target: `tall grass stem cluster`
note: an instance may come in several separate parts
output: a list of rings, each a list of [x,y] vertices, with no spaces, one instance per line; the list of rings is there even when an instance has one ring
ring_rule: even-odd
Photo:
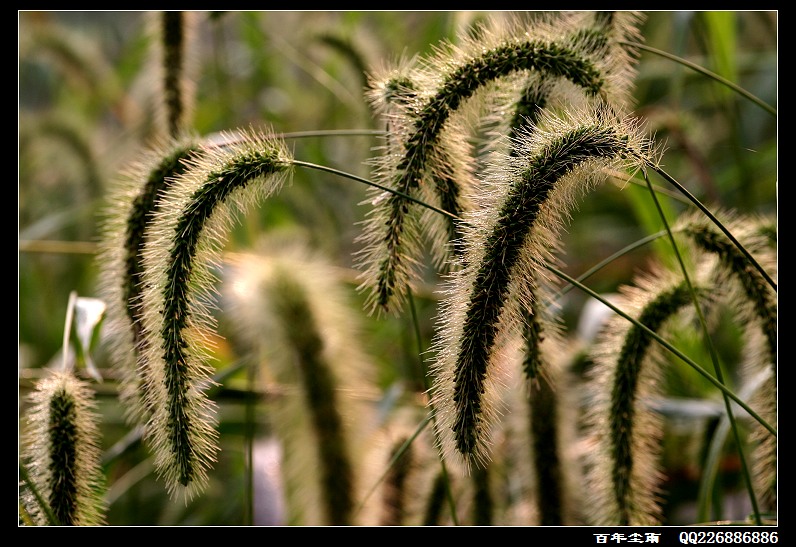
[[[100,168],[96,145],[58,112],[40,118],[20,109],[20,183],[48,179],[46,139],[67,143],[62,177],[94,200],[92,278],[87,287],[72,287],[60,354],[48,364],[19,366],[30,394],[20,401],[19,525],[113,525],[140,510],[156,523],[324,526],[656,526],[676,523],[777,525],[777,269],[776,106],[769,103],[777,73],[740,76],[742,50],[725,45],[747,34],[733,23],[776,25],[776,13],[686,12],[704,45],[682,40],[682,49],[712,53],[697,59],[651,46],[679,18],[635,11],[447,12],[455,25],[411,40],[385,32],[397,20],[443,22],[442,14],[401,12],[142,12],[140,36],[114,67],[100,62],[43,12],[27,12],[19,51],[26,81],[41,81],[43,51],[82,82],[45,98],[67,111],[106,103],[94,140],[122,125],[125,142]],[[90,294],[97,307],[74,328],[77,294]],[[757,35],[761,55],[777,48]],[[285,28],[301,28],[301,37],[288,38]],[[45,221],[25,233],[46,233]]]

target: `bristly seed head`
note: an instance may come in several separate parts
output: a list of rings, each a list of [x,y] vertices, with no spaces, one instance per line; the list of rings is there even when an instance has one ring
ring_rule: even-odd
[[[543,279],[544,264],[554,261],[553,253],[557,250],[557,235],[572,206],[576,193],[584,193],[606,177],[606,168],[622,169],[636,166],[638,161],[650,160],[649,144],[640,134],[635,122],[619,119],[605,108],[599,107],[559,118],[545,115],[537,128],[522,133],[515,146],[518,155],[495,167],[496,180],[484,180],[493,190],[484,200],[480,212],[466,218],[471,228],[466,237],[467,251],[463,268],[451,276],[447,299],[443,303],[435,345],[437,357],[432,369],[436,380],[434,400],[446,430],[446,450],[463,458],[472,465],[487,460],[490,425],[499,412],[499,379],[505,347],[522,332],[525,312],[538,307],[537,280]]]
[[[104,499],[105,482],[100,460],[100,434],[94,398],[88,384],[78,379],[69,371],[54,371],[38,383],[31,397],[32,406],[28,418],[30,425],[24,451],[29,461],[29,475],[61,526],[94,526],[104,524],[106,506]],[[25,502],[30,508],[32,514],[39,524],[48,524],[46,513],[29,500]]]
[[[480,90],[531,72],[543,78],[568,80],[587,96],[611,99],[613,89],[622,93],[627,86],[627,71],[615,67],[617,58],[626,59],[600,29],[578,32],[576,26],[584,21],[573,17],[559,19],[553,24],[541,25],[530,34],[525,27],[508,25],[478,34],[478,39],[465,39],[461,47],[439,48],[437,55],[418,63],[418,68],[399,74],[391,73],[385,83],[374,87],[369,96],[378,112],[386,113],[389,133],[386,155],[373,162],[384,185],[405,194],[416,195],[431,203],[439,203],[457,216],[472,208],[468,201],[473,175],[472,158],[460,135],[469,129],[451,120]],[[364,269],[361,288],[371,290],[366,305],[371,311],[398,312],[409,287],[419,276],[418,245],[421,233],[435,234],[432,244],[438,262],[445,263],[449,257],[444,250],[449,249],[460,255],[461,226],[453,223],[447,230],[429,226],[434,217],[427,215],[421,220],[415,219],[415,209],[402,196],[391,194],[370,212],[361,241],[366,245],[359,257],[359,265]],[[400,81],[400,100],[392,104],[393,89]]]
[[[252,131],[229,137],[228,143],[208,144],[188,162],[188,169],[176,178],[162,198],[160,210],[152,217],[151,236],[145,243],[142,303],[143,331],[146,342],[140,364],[148,376],[146,402],[153,411],[145,432],[156,454],[155,466],[173,495],[181,489],[187,498],[202,490],[206,484],[207,474],[217,451],[214,406],[205,393],[209,385],[211,369],[206,363],[208,336],[215,324],[207,304],[213,300],[212,286],[216,280],[211,268],[217,263],[223,238],[238,213],[280,189],[289,172],[292,160],[282,143],[275,137]]]

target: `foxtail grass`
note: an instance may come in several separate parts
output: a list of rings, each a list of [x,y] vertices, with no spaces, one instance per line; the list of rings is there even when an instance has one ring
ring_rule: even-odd
[[[230,226],[241,212],[280,190],[290,171],[290,157],[280,140],[251,130],[229,138],[229,147],[210,143],[189,160],[187,170],[175,178],[162,197],[161,206],[153,215],[143,252],[144,273],[142,282],[141,309],[144,340],[139,366],[145,369],[147,380],[145,402],[152,411],[146,430],[146,437],[155,454],[155,466],[172,497],[182,493],[188,499],[205,488],[208,470],[214,462],[218,448],[214,403],[205,395],[212,375],[208,359],[209,334],[216,324],[209,308],[216,276],[212,269],[219,261],[220,251]]]
[[[163,142],[151,145],[116,180],[106,204],[101,221],[101,242],[98,263],[100,267],[99,291],[107,306],[107,333],[106,342],[110,347],[113,367],[119,379],[119,396],[127,422],[132,425],[145,425],[151,413],[146,402],[146,367],[138,366],[143,342],[143,322],[140,311],[143,269],[143,251],[149,223],[160,206],[159,198],[175,178],[189,167],[184,161],[198,150],[198,138],[186,136],[178,139],[167,139]]]
[[[741,327],[744,341],[742,380],[749,383],[763,373],[764,378],[752,396],[751,403],[766,421],[777,423],[777,294],[734,244],[714,224],[698,214],[685,214],[678,221],[677,229],[685,234],[697,252],[714,259],[714,277],[716,286],[721,288],[723,299]],[[752,428],[751,439],[752,476],[756,493],[767,512],[775,509],[777,496],[777,437],[756,423]],[[750,217],[724,211],[719,213],[723,224],[756,259],[769,275],[776,280],[777,264],[776,253],[771,244],[771,221],[763,217]]]
[[[547,261],[554,261],[559,231],[578,195],[586,192],[604,180],[607,168],[627,168],[635,165],[630,157],[644,157],[653,162],[648,143],[640,133],[638,123],[620,118],[600,107],[580,112],[563,119],[547,116],[537,128],[526,133],[518,144],[519,156],[505,159],[503,176],[490,182],[490,189],[479,210],[466,218],[472,227],[467,240],[468,252],[464,267],[451,276],[439,317],[439,326],[434,345],[436,356],[432,369],[436,384],[434,395],[444,438],[443,451],[449,455],[457,455],[469,465],[485,463],[488,459],[489,428],[501,411],[499,377],[506,360],[504,348],[523,331],[517,329],[524,324],[523,309],[535,313],[538,305],[534,286]]]
[[[354,510],[364,484],[361,476],[363,444],[368,431],[375,426],[375,416],[370,412],[366,394],[373,389],[369,357],[353,342],[359,338],[358,323],[337,272],[326,259],[309,252],[304,242],[291,240],[281,241],[272,238],[259,244],[256,253],[231,257],[226,281],[229,291],[225,292],[231,321],[246,347],[257,359],[259,382],[275,382],[286,392],[269,406],[273,411],[273,427],[288,456],[283,464],[289,525],[351,525],[357,523]]]
[[[663,360],[661,350],[646,331],[618,316],[614,316],[603,327],[598,342],[592,350],[593,368],[589,373],[592,396],[586,420],[589,435],[595,444],[589,456],[587,489],[592,523],[598,525],[655,525],[661,523],[661,493],[660,442],[663,429],[661,416],[650,409],[650,405],[661,393]],[[681,313],[692,310],[692,294],[689,286],[677,275],[658,267],[645,276],[638,278],[633,286],[622,287],[621,301],[616,305],[653,332],[660,332]],[[707,292],[703,282],[693,287],[699,296],[706,296]]]
[[[448,183],[435,186],[444,189],[459,188],[458,194],[467,200],[470,185],[467,163],[452,168],[443,161],[466,161],[472,155],[461,135],[467,133],[468,125],[462,125],[457,116],[477,96],[495,89],[497,85],[522,77],[528,72],[538,73],[540,78],[565,78],[589,97],[609,101],[614,95],[623,93],[628,84],[613,68],[614,57],[605,40],[564,40],[559,37],[574,29],[567,18],[548,25],[535,25],[531,31],[519,24],[502,26],[478,34],[478,39],[463,39],[461,46],[440,47],[437,56],[423,60],[421,69],[411,71],[410,79],[418,93],[390,121],[391,139],[400,143],[399,153],[391,146],[386,154],[374,160],[376,175],[387,186],[403,194],[418,195],[428,203],[439,203],[433,181],[455,181],[455,186]],[[399,311],[408,289],[419,274],[418,253],[423,227],[412,206],[397,194],[373,195],[373,209],[369,212],[360,241],[364,246],[358,257],[363,279],[362,289],[370,292],[365,307],[372,312]],[[446,248],[448,241],[444,240],[433,248]],[[470,207],[465,204],[456,207],[464,212]]]
[[[642,38],[638,29],[644,20],[644,14],[637,12],[626,11],[622,12],[603,12],[558,14],[547,23],[558,25],[563,29],[561,41],[576,48],[598,52],[610,52],[611,61],[604,66],[606,80],[612,83],[611,93],[605,96],[609,103],[619,108],[632,107],[632,84],[635,77],[635,65],[637,61],[637,51],[631,47],[622,46],[622,41],[629,40],[640,43]],[[513,141],[523,125],[535,125],[541,112],[546,108],[569,108],[581,101],[580,95],[567,77],[549,77],[543,73],[531,72],[525,79],[517,79],[515,88],[503,97],[492,109],[498,112],[511,112],[509,116],[492,115],[486,125],[496,125],[495,129],[490,130],[489,146]],[[506,135],[510,137],[508,141],[501,137]]]
[[[522,366],[527,388],[530,451],[535,482],[534,494],[540,525],[561,525],[574,522],[572,482],[578,479],[563,454],[567,436],[558,415],[563,411],[554,385],[561,375],[550,373],[563,346],[555,346],[560,342],[561,332],[559,322],[542,306],[538,305],[533,309],[522,310],[525,342]],[[638,27],[643,19],[643,15],[633,12],[596,12],[592,14],[569,14],[569,18],[577,20],[563,39],[574,45],[597,51],[611,49],[615,60],[611,67],[613,80],[625,83],[624,93],[616,93],[612,99],[619,108],[629,103],[629,88],[634,74],[635,52],[631,49],[623,49],[617,42],[628,37],[640,40]],[[570,109],[579,102],[579,97],[566,87],[572,85],[564,78],[544,78],[539,74],[531,74],[520,86],[520,92],[511,93],[508,100],[513,101],[507,129],[501,129],[500,119],[496,117],[498,130],[492,130],[492,154],[496,155],[495,164],[501,160],[499,145],[507,145],[509,157],[517,157],[521,152],[516,146],[522,133],[533,131],[546,109]],[[539,280],[531,277],[529,271],[527,302],[539,302],[538,288]],[[543,351],[552,344],[558,349]],[[551,350],[555,356],[546,355]],[[497,107],[498,112],[506,109]]]
[[[767,342],[765,358],[772,371],[774,380],[776,380],[777,342],[777,294],[734,244],[718,229],[714,223],[697,212],[683,215],[675,229],[684,233],[696,248],[702,252],[716,257],[718,263],[716,268],[717,284],[734,289],[728,300],[736,305],[742,324],[750,323],[758,325]],[[776,255],[771,248],[761,221],[741,217],[737,214],[717,213],[724,217],[723,224],[749,252],[753,254],[764,270],[775,278],[776,264]]]
[[[158,112],[165,134],[170,137],[176,137],[191,129],[194,103],[195,89],[193,70],[192,54],[196,46],[194,42],[197,13],[181,11],[163,11],[156,14],[158,18],[157,49],[160,55],[161,92],[162,101],[158,103]]]
[[[101,440],[94,394],[87,383],[77,378],[72,371],[55,370],[39,381],[30,397],[31,407],[28,413],[23,458],[27,461],[28,479],[39,496],[38,500],[28,493],[20,499],[35,525],[96,526],[105,524],[106,505],[104,500],[105,480],[100,462],[100,450]]]
[[[144,424],[145,438],[155,453],[155,469],[171,496],[189,499],[203,491],[219,451],[216,411],[209,389],[215,382],[209,356],[216,330],[216,282],[229,267],[230,321],[257,362],[256,373],[266,388],[277,386],[268,417],[284,446],[288,524],[320,525],[445,523],[500,524],[505,509],[544,525],[572,524],[571,481],[580,469],[570,469],[565,443],[570,423],[559,361],[564,333],[549,298],[561,250],[559,237],[580,198],[607,178],[641,167],[657,171],[702,209],[676,227],[697,249],[698,286],[656,269],[624,290],[617,319],[609,324],[594,352],[593,400],[587,417],[589,458],[585,505],[590,521],[605,525],[655,525],[661,520],[658,455],[662,423],[649,407],[658,393],[661,364],[656,334],[695,304],[701,319],[702,300],[726,300],[744,327],[744,382],[766,375],[752,399],[762,419],[736,399],[761,425],[753,424],[755,484],[769,510],[776,505],[776,434],[768,423],[776,421],[777,327],[775,230],[769,225],[723,224],[658,166],[649,141],[629,113],[642,16],[635,12],[564,12],[534,20],[497,17],[423,58],[404,59],[372,74],[366,98],[385,127],[380,154],[369,162],[378,184],[349,176],[371,185],[356,262],[367,314],[398,313],[410,302],[420,354],[425,353],[411,294],[426,272],[424,243],[435,275],[446,278],[432,347],[427,400],[412,411],[428,412],[412,436],[403,431],[378,449],[380,479],[361,473],[361,458],[380,425],[370,412],[376,400],[351,404],[354,395],[370,394],[369,360],[357,346],[356,320],[339,303],[336,271],[302,254],[264,252],[226,262],[221,259],[225,236],[237,216],[279,191],[296,165],[348,176],[338,170],[294,160],[276,136],[244,131],[213,141],[187,135],[193,98],[188,62],[189,12],[164,12],[158,16],[159,107],[168,141],[153,147],[120,185],[104,225],[101,290],[109,305],[114,364],[119,369],[121,399],[129,424]],[[27,479],[31,495],[20,499],[20,516],[31,522],[72,523],[68,503],[32,499],[48,485]],[[519,422],[503,428],[502,413],[521,409],[523,456],[504,451]],[[536,502],[517,509],[511,464],[522,457],[533,478],[522,477],[522,503]],[[368,486],[380,494],[379,515],[363,510]],[[427,462],[424,443],[441,458],[442,472]],[[731,396],[715,359],[714,386]],[[455,485],[445,470],[448,463],[468,477]],[[75,523],[100,523],[101,503],[94,503],[93,515]],[[419,436],[433,422],[433,441]],[[31,476],[46,474],[33,464]],[[728,419],[735,423],[726,397]]]

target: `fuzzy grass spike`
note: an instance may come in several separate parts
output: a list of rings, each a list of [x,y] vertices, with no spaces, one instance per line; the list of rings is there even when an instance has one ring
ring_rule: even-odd
[[[29,461],[29,475],[60,525],[69,526],[95,526],[105,524],[104,477],[100,461],[100,432],[97,424],[99,419],[93,394],[87,383],[77,379],[71,371],[53,371],[38,383],[31,397],[32,406],[28,416],[29,427],[25,455]],[[37,524],[44,525],[48,523],[43,510],[30,510]],[[36,507],[28,501],[27,507]]]
[[[465,162],[471,153],[460,135],[468,128],[457,121],[457,114],[476,96],[503,82],[534,72],[545,78],[567,78],[587,96],[607,99],[623,92],[629,83],[614,76],[612,50],[606,46],[594,50],[596,41],[561,40],[560,36],[569,19],[563,19],[552,24],[538,24],[530,31],[518,23],[502,25],[479,34],[477,38],[463,39],[461,47],[441,46],[435,56],[422,60],[421,68],[411,71],[409,78],[418,92],[412,101],[407,101],[400,115],[391,117],[391,140],[401,143],[400,153],[390,153],[375,161],[377,174],[385,185],[406,194],[417,195],[428,202],[436,202],[433,180],[444,181],[454,176],[464,198],[468,193],[467,181],[460,178],[459,173],[467,174],[467,162],[452,168],[444,162],[454,159]],[[417,251],[423,226],[406,200],[399,195],[374,195],[374,208],[370,213],[360,240],[365,245],[358,257],[363,281],[362,288],[370,291],[365,307],[381,312],[398,311],[407,289],[417,276],[418,266]],[[450,184],[442,184],[441,189],[450,188]],[[465,210],[470,207],[464,205],[456,209]]]
[[[370,360],[354,341],[359,338],[358,323],[336,270],[328,261],[308,250],[309,246],[301,240],[281,240],[273,236],[260,242],[256,253],[231,257],[226,281],[230,289],[226,292],[231,322],[236,326],[246,350],[257,359],[260,382],[277,382],[286,392],[270,405],[275,432],[281,443],[286,457],[283,468],[289,523],[300,525],[351,525],[356,523],[353,509],[363,486],[360,476],[362,444],[368,431],[376,424],[367,400],[357,400],[372,392]]]
[[[445,453],[462,457],[467,465],[482,464],[488,459],[489,429],[500,411],[499,395],[505,347],[521,333],[525,310],[535,310],[538,305],[535,287],[546,262],[553,261],[558,244],[558,234],[578,194],[585,192],[604,180],[607,168],[621,169],[637,166],[635,157],[652,161],[648,143],[632,120],[620,120],[612,113],[598,107],[571,114],[564,118],[544,117],[539,127],[524,134],[516,149],[523,151],[516,158],[506,157],[504,177],[492,181],[481,208],[466,218],[472,229],[467,241],[469,250],[462,269],[452,275],[441,311],[434,347],[437,357],[431,368],[436,381],[434,401],[440,415]]]
[[[240,213],[280,190],[289,174],[292,160],[281,141],[263,133],[251,131],[228,137],[227,144],[208,144],[189,163],[189,168],[170,185],[153,220],[143,253],[145,269],[142,294],[142,312],[145,342],[140,362],[148,379],[146,402],[153,411],[145,433],[155,453],[155,466],[173,497],[182,491],[187,499],[203,489],[218,448],[214,405],[206,396],[212,370],[207,362],[209,335],[216,326],[208,306],[213,300],[213,284],[217,279],[212,269],[220,263],[220,252],[230,226]]]
[[[589,456],[587,489],[591,502],[593,525],[656,525],[661,523],[661,497],[660,442],[663,430],[662,417],[648,406],[661,392],[663,351],[645,331],[622,317],[614,316],[603,328],[599,342],[592,351],[594,367],[590,374],[593,397],[586,419],[587,427],[597,445]],[[617,306],[654,332],[660,332],[676,315],[692,310],[693,300],[688,286],[680,276],[658,267],[648,274],[638,278],[633,286],[624,286]],[[707,296],[704,283],[694,286],[700,298]],[[705,278],[705,267],[698,278]]]
[[[186,159],[198,150],[198,140],[194,137],[187,136],[153,144],[118,178],[111,192],[101,220],[102,237],[98,259],[100,270],[99,292],[107,307],[107,343],[110,347],[113,367],[120,381],[119,397],[124,409],[125,417],[129,424],[145,424],[152,413],[146,403],[146,367],[138,367],[139,355],[141,351],[143,322],[140,313],[143,266],[143,251],[149,222],[160,206],[158,198],[175,178],[187,169]]]

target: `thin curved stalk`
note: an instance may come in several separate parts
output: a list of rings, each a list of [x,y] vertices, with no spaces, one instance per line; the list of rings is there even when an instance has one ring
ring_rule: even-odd
[[[673,250],[676,256],[689,291],[704,334],[704,339],[709,351],[713,365],[716,378],[719,382],[724,383],[723,375],[716,350],[709,332],[706,321],[686,267],[667,220],[647,175],[646,169],[642,169],[645,180],[669,238]],[[742,472],[756,522],[760,525],[761,519],[756,496],[753,487],[749,471],[743,451],[740,436],[737,425],[728,396],[723,394],[725,409],[735,439]]]
[[[359,129],[342,129],[338,130],[316,130],[278,133],[274,136],[284,139],[296,139],[317,137],[370,136],[383,136],[386,132],[383,130]]]
[[[299,160],[293,160],[290,162],[294,165],[320,170],[361,182],[368,185],[382,190],[396,196],[406,199],[454,220],[459,220],[459,217],[447,211],[438,208],[434,206],[400,191],[392,189],[356,175],[325,166]]]
[[[749,261],[761,274],[768,283],[776,290],[777,284],[753,256],[749,252],[721,222],[716,218],[714,214],[684,187],[660,167],[653,164],[646,165],[656,172],[673,185],[706,215],[711,219],[722,232],[733,242]]]
[[[447,468],[444,459],[440,456],[441,472],[444,482],[446,497],[448,501],[454,525],[458,525],[458,520],[455,502],[451,491]],[[418,346],[418,356],[423,355],[422,342],[422,338],[420,332],[419,322],[413,296],[410,290],[408,295],[415,335]],[[432,386],[430,381],[428,372],[424,366],[425,362],[420,358],[420,364],[426,391],[429,395],[429,399],[432,400]],[[432,421],[435,440],[439,443],[439,434],[437,429],[436,410],[430,402],[430,414]]]
[[[735,402],[753,418],[769,431],[773,436],[777,436],[777,430],[745,403],[742,399],[681,351],[656,333],[630,316],[597,293],[562,271],[550,265],[545,265],[547,269],[562,279],[582,290],[608,307],[613,311],[633,323],[653,338],[665,348],[690,366]]]
[[[656,233],[642,238],[607,257],[596,264],[578,276],[576,280],[583,282],[603,268],[607,266],[612,262],[630,252],[666,235],[667,231],[660,231]],[[572,285],[566,285],[554,298],[559,299],[575,287]]]
[[[618,43],[631,47],[646,51],[677,62],[706,76],[716,81],[729,88],[740,95],[748,99],[771,115],[777,117],[777,110],[770,105],[736,84],[692,62],[667,52],[636,42],[631,42],[621,41]]]

